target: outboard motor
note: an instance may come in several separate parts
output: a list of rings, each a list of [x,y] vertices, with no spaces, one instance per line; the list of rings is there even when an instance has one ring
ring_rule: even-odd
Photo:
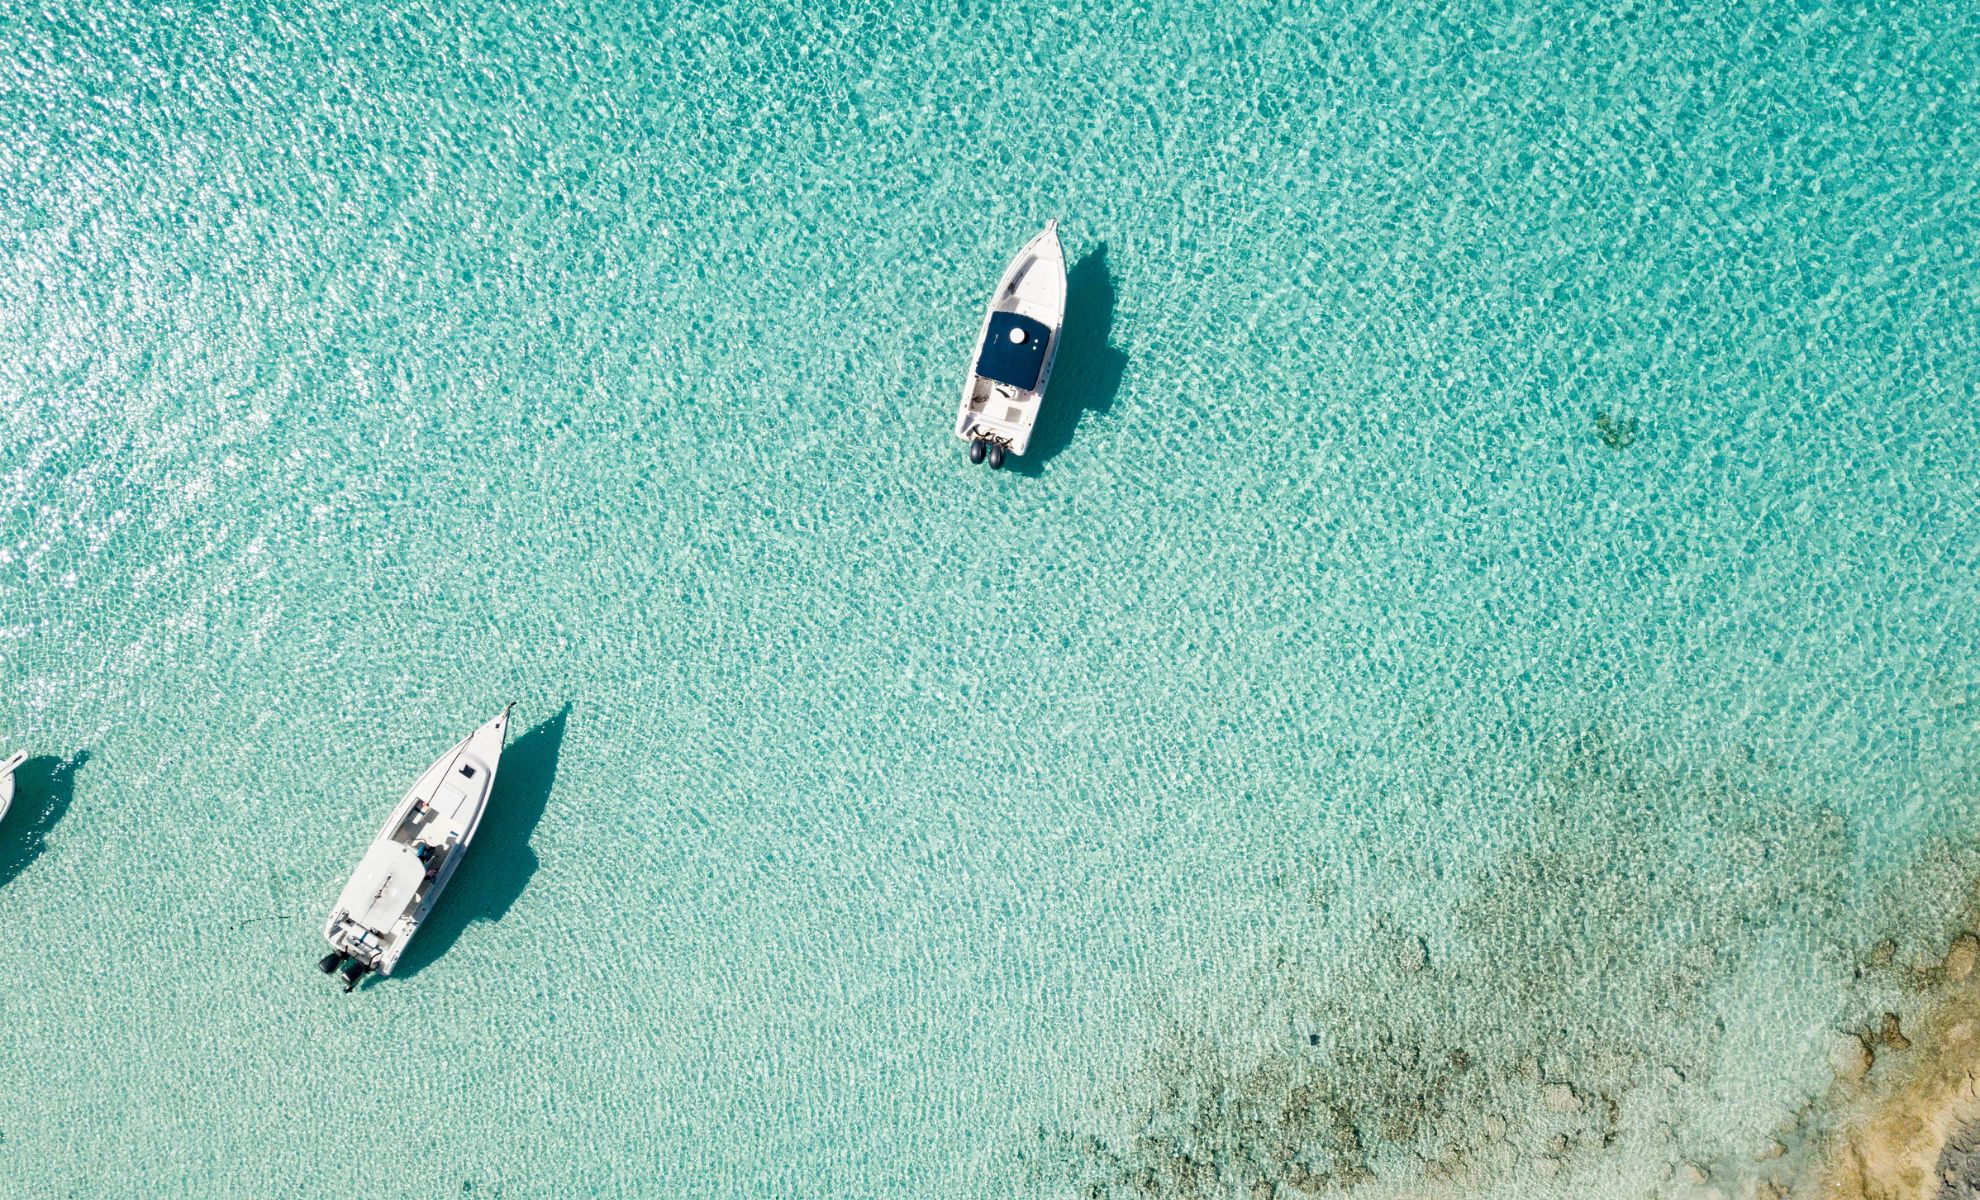
[[[973,465],[980,464],[984,461],[987,447],[985,439],[978,438],[971,441],[968,452],[970,461]]]
[[[343,976],[346,985],[344,989],[346,993],[353,991],[364,975],[370,971],[370,966],[360,961],[354,960],[344,969]]]
[[[319,970],[326,975],[335,973],[342,964],[347,956],[341,951],[333,951],[322,958],[318,964]]]
[[[991,443],[988,452],[988,459],[990,467],[994,470],[1000,470],[1005,464],[1005,451],[1002,443]]]

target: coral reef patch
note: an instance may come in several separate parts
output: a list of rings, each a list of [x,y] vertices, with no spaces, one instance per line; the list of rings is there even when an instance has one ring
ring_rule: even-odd
[[[1410,930],[1413,914],[1391,913],[1330,957],[1284,952],[1269,1010],[1286,1016],[1285,1036],[1248,1042],[1171,1022],[1139,1073],[1125,1119],[1112,1129],[1048,1135],[1046,1155],[1075,1193],[1091,1200],[1128,1197],[1462,1195],[1516,1188],[1574,1192],[1578,1177],[1617,1178],[1654,1159],[1664,1186],[1704,1188],[1737,1174],[1701,1148],[1715,1144],[1682,1103],[1689,1080],[1708,1077],[1722,1027],[1710,1001],[1711,982],[1736,974],[1765,939],[1789,934],[1811,944],[1838,923],[1849,844],[1840,815],[1769,788],[1770,767],[1751,755],[1684,772],[1638,763],[1603,737],[1572,737],[1543,754],[1492,837],[1452,918],[1432,938]],[[1869,1055],[1913,1036],[1895,1015],[1856,1042]],[[1820,968],[1846,974],[1854,965],[1839,951]]]

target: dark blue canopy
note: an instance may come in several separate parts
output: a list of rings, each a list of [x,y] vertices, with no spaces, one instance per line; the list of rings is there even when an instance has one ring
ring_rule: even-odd
[[[1032,390],[1037,386],[1051,337],[1050,328],[1035,320],[1016,313],[998,311],[991,314],[988,328],[975,370],[978,375],[1025,390]],[[1022,331],[1022,341],[1013,341],[1013,331]]]

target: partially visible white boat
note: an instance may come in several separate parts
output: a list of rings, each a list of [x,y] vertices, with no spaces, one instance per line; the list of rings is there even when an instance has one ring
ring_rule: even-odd
[[[1002,468],[1006,454],[1025,454],[1047,388],[1063,322],[1067,291],[1064,255],[1054,219],[1020,251],[1005,270],[986,314],[962,394],[955,434],[968,443],[972,463],[988,460],[992,469]]]
[[[442,755],[418,779],[387,820],[340,894],[323,932],[334,949],[318,965],[326,975],[342,971],[348,992],[370,971],[389,976],[404,949],[455,872],[481,820],[505,744],[511,705]]]
[[[14,798],[15,792],[14,772],[27,760],[28,753],[24,750],[17,752],[0,765],[0,819],[3,819]]]

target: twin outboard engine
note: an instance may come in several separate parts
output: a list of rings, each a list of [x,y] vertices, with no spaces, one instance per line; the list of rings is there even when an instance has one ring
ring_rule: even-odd
[[[969,448],[969,460],[973,465],[984,463],[986,455],[991,469],[1001,469],[1005,461],[1005,448],[1002,443],[983,438],[976,438],[971,441]]]
[[[344,962],[347,957],[342,951],[333,951],[322,958],[318,964],[318,969],[326,975],[335,973]]]
[[[370,965],[358,960],[353,960],[344,968],[343,975],[346,993],[353,991],[365,974],[371,970]]]

